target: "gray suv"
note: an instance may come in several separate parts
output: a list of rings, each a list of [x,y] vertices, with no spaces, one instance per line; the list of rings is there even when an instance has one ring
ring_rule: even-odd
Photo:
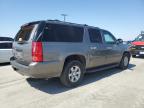
[[[29,76],[32,78],[45,78],[45,79],[53,77],[59,77],[62,83],[63,84],[68,87],[73,87],[78,85],[82,80],[84,73],[94,72],[110,68],[117,67],[124,69],[128,67],[130,59],[130,53],[128,50],[127,46],[123,44],[121,39],[116,39],[109,31],[105,30],[99,28],[86,25],[64,22],[56,20],[48,20],[46,21],[40,21],[28,23],[22,26],[21,27],[14,40],[13,47],[13,56],[11,59],[11,63],[14,70],[23,75]]]

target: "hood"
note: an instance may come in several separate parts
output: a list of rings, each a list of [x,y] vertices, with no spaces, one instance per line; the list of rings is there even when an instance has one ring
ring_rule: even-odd
[[[136,42],[132,42],[132,45],[144,45],[144,41],[134,41]]]

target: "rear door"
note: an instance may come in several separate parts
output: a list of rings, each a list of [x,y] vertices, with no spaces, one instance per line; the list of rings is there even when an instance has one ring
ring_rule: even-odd
[[[32,60],[32,41],[35,35],[37,27],[38,27],[38,24],[33,24],[29,25],[28,23],[28,25],[21,27],[20,31],[18,32],[15,38],[13,45],[13,52],[15,59],[16,57],[17,62],[18,62],[24,65],[28,65]]]
[[[108,64],[119,63],[121,58],[122,52],[122,51],[120,46],[121,45],[116,43],[116,39],[110,32],[103,30],[103,35],[106,52],[105,51],[106,55],[106,63]]]
[[[88,29],[90,41],[89,50],[90,66],[91,68],[104,65],[106,62],[105,63],[106,58],[105,51],[105,47],[103,43],[103,40],[101,35],[101,31],[98,29],[92,28],[90,28]]]
[[[59,56],[66,56],[71,54],[75,54],[79,52],[81,53],[81,50],[78,49],[80,49],[82,45],[84,29],[81,27],[67,24],[51,23],[47,23],[44,30],[43,35],[42,42],[43,40],[43,53],[44,61],[58,61],[62,58]]]

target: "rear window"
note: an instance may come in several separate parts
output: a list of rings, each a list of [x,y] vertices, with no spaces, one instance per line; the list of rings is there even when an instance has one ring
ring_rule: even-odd
[[[28,41],[30,37],[32,31],[34,27],[33,25],[31,26],[22,27],[21,29],[17,34],[15,38],[15,41]]]
[[[0,49],[12,49],[12,43],[4,43],[0,42]]]
[[[70,26],[66,25],[50,24],[46,24],[43,35],[43,37],[42,41],[45,42],[82,42],[83,38],[83,33],[84,31],[82,27]]]

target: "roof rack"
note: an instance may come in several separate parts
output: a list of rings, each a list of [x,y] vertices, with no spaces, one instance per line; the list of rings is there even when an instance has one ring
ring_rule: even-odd
[[[56,19],[54,20],[49,19],[46,21],[52,21],[57,22],[70,24],[74,24],[84,26],[94,27],[95,26],[90,26],[86,24],[81,24],[68,22],[62,21]],[[100,29],[99,27],[95,27],[95,28],[99,28]]]
[[[86,24],[84,24],[84,26],[89,26]]]
[[[60,22],[64,22],[57,19],[53,20],[49,19],[46,21],[53,21]]]

